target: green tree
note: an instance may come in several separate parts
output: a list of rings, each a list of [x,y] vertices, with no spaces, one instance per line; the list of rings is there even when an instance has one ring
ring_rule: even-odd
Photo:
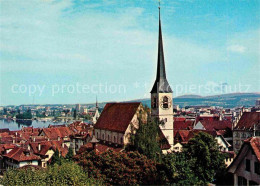
[[[200,132],[188,141],[187,145],[184,146],[183,151],[185,155],[186,160],[188,160],[190,164],[191,169],[194,173],[197,178],[203,183],[207,183],[211,182],[216,181],[216,177],[219,177],[219,174],[223,174],[226,170],[226,166],[224,162],[224,156],[218,149],[218,145],[216,140],[210,135],[206,133]]]
[[[51,163],[52,165],[57,164],[61,165],[62,161],[63,158],[60,156],[60,153],[58,149],[56,149],[52,157],[51,158]]]
[[[69,148],[69,150],[65,158],[67,160],[71,161],[73,157],[73,152],[72,148]]]
[[[170,184],[174,183],[178,185],[195,185],[199,184],[199,180],[198,179],[191,168],[190,163],[191,165],[190,161],[187,161],[187,160],[184,153],[171,153],[169,154],[163,155],[162,161],[164,173],[165,174],[162,173],[160,174],[165,175],[166,179],[165,178],[165,183]]]
[[[152,120],[151,120],[146,123],[142,122],[142,119],[139,118],[139,127],[134,135],[131,136],[131,144],[128,148],[131,150],[136,150],[140,153],[143,154],[149,158],[155,160],[159,160],[159,156],[160,157],[162,152],[160,146],[160,139],[159,135],[160,129],[158,123]]]
[[[151,184],[155,184],[158,176],[157,175],[156,163],[145,156],[137,152],[114,152],[110,150],[98,155],[95,151],[88,152],[84,152],[73,157],[75,161],[79,163],[89,175],[95,178],[102,179],[106,184],[119,185],[124,185]]]
[[[5,172],[2,179],[0,180],[1,184],[6,185],[22,185],[20,186],[27,185],[31,186],[38,185],[44,185],[42,186],[49,185],[92,185],[96,184],[98,185],[102,184],[102,182],[98,180],[92,179],[94,178],[89,178],[87,174],[83,171],[82,167],[73,162],[66,162],[68,161],[64,162],[60,165],[57,164],[50,166],[46,169],[36,169],[28,167],[19,169],[9,170]]]

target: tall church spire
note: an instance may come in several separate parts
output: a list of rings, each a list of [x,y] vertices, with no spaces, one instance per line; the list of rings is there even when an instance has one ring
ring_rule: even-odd
[[[166,78],[166,74],[164,57],[163,46],[162,31],[161,26],[160,9],[160,3],[159,5],[159,29],[158,46],[158,51],[157,68],[157,73],[155,82],[151,91],[151,93],[163,92],[166,93],[172,93],[171,87],[170,86]]]

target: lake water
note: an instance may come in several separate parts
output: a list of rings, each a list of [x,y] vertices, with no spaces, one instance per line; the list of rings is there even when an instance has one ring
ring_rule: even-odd
[[[12,131],[15,130],[19,130],[23,127],[21,126],[27,127],[31,127],[33,126],[35,128],[42,128],[47,127],[51,124],[52,125],[59,125],[66,124],[63,122],[55,122],[55,123],[51,121],[35,121],[37,120],[29,121],[16,121],[4,119],[0,119],[0,129],[5,128],[10,128],[8,129]]]

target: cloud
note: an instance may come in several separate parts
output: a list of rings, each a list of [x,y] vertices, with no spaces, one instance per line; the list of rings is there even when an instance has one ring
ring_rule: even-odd
[[[227,50],[235,53],[243,53],[247,50],[246,49],[244,46],[240,45],[231,45],[227,47]]]

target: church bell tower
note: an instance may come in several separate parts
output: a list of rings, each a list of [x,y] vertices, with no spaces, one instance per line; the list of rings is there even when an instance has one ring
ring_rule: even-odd
[[[160,127],[163,133],[168,140],[169,144],[170,144],[172,148],[174,144],[174,138],[173,119],[173,115],[172,94],[173,92],[167,80],[166,75],[164,56],[163,47],[163,43],[161,26],[160,11],[160,6],[159,9],[159,31],[158,50],[157,71],[156,79],[152,89],[150,93],[151,93],[151,114],[152,118],[162,121],[164,121],[165,125]]]

